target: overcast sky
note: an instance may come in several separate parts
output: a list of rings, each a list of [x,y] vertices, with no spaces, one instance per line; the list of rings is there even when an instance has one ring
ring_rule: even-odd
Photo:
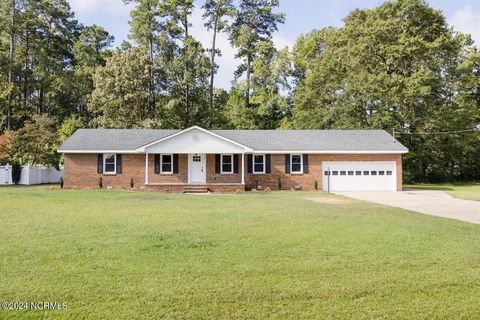
[[[274,42],[278,48],[291,47],[298,35],[309,32],[313,29],[328,26],[339,26],[343,24],[342,19],[352,10],[356,8],[373,8],[384,1],[370,0],[280,0],[281,4],[279,11],[286,13],[286,22],[274,36]],[[127,39],[129,28],[128,24],[130,7],[123,4],[122,0],[68,0],[78,20],[85,25],[97,24],[103,27],[114,36],[116,45]],[[457,30],[471,34],[476,43],[480,43],[480,0],[431,0],[430,5],[443,11],[451,25]],[[225,35],[220,35],[218,47],[222,50],[222,56],[217,60],[220,67],[216,80],[216,85],[225,88],[229,88],[237,62],[234,60],[235,51],[230,45]],[[210,47],[211,35],[203,27],[203,22],[201,18],[201,13],[198,8],[193,14],[192,20],[193,28],[192,34],[206,46]],[[202,5],[204,1],[197,1],[197,8]]]

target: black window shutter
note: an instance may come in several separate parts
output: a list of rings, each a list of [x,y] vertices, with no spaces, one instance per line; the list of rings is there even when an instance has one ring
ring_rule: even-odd
[[[221,167],[220,169],[221,163],[221,155],[219,154],[215,154],[215,172],[216,174],[220,174],[221,172]]]
[[[97,157],[97,173],[99,174],[103,174],[103,154],[98,154]]]
[[[247,171],[250,175],[253,171],[253,156],[252,154],[248,154],[247,157],[247,170],[249,171]]]
[[[122,154],[117,154],[116,157],[116,172],[117,174],[121,174],[122,172]]]
[[[179,172],[179,156],[178,154],[174,154],[173,157],[173,172],[174,174],[178,174]]]
[[[309,173],[309,158],[308,154],[303,154],[303,173]]]
[[[234,159],[233,157],[234,167],[234,173],[239,173],[239,155],[237,154],[235,154],[233,155]]]
[[[290,154],[285,154],[285,173],[289,174],[290,172]]]
[[[266,164],[266,168],[265,170],[267,174],[270,174],[271,172],[271,154],[267,154],[265,155],[266,159],[265,160]]]
[[[155,162],[154,167],[155,174],[160,174],[160,156],[159,154],[155,154],[154,159]]]

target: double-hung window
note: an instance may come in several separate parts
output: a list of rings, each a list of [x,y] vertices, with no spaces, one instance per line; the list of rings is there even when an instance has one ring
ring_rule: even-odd
[[[171,154],[162,154],[161,157],[161,173],[166,174],[172,174],[173,172],[173,155]]]
[[[303,158],[301,154],[292,154],[291,157],[290,161],[291,171],[292,174],[299,174],[303,173]]]
[[[115,174],[116,172],[116,154],[104,154],[103,161],[104,168],[103,172],[106,174]]]
[[[253,173],[256,174],[265,174],[265,155],[253,155]]]
[[[232,174],[233,172],[233,155],[229,154],[223,154],[225,155],[221,155],[221,173],[224,174]]]

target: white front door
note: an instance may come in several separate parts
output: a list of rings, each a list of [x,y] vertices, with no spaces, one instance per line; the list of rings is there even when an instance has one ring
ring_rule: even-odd
[[[205,184],[206,182],[206,171],[205,162],[206,164],[205,157],[206,158],[205,154],[189,154],[189,183],[196,184]]]
[[[335,192],[340,191],[396,191],[396,162],[376,162],[322,162],[323,172],[323,191]]]

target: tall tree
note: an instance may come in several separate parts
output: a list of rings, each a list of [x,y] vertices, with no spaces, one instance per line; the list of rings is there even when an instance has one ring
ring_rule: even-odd
[[[136,42],[140,47],[144,49],[148,55],[150,60],[149,69],[150,80],[149,89],[149,101],[148,106],[152,111],[155,107],[155,48],[160,30],[162,26],[160,20],[161,13],[159,0],[124,0],[125,3],[135,3],[135,8],[130,11],[131,20],[129,22],[131,27],[130,31],[129,38]]]
[[[450,28],[441,12],[432,8],[423,0],[399,0],[387,2],[372,10],[355,10],[348,15],[342,28],[311,34],[311,41],[318,50],[315,55],[305,55],[306,60],[313,59],[303,64],[308,70],[297,88],[293,121],[293,128],[345,128],[398,130],[400,139],[411,151],[405,162],[406,171],[411,173],[410,180],[443,179],[457,175],[453,169],[458,162],[451,155],[462,153],[461,149],[453,148],[449,152],[444,146],[452,145],[451,136],[428,135],[424,133],[473,128],[475,116],[471,106],[459,103],[457,83],[462,77],[463,72],[459,68],[463,60],[463,52],[472,44],[469,38],[455,32]]]
[[[245,83],[237,83],[234,87],[226,108],[227,116],[232,126],[239,129],[276,129],[280,124],[283,118],[290,114],[290,104],[287,98],[283,94],[287,93],[290,89],[291,58],[287,47],[279,52],[274,46],[272,41],[264,41],[257,46],[257,57],[252,66],[252,76],[250,106],[246,106],[243,99],[238,98],[244,96],[247,89]]]
[[[38,3],[39,16],[37,21],[39,30],[38,34],[39,38],[36,55],[35,68],[37,70],[38,84],[38,91],[37,112],[41,114],[45,112],[53,114],[54,113],[62,118],[70,115],[73,101],[69,99],[68,88],[67,83],[72,80],[73,75],[68,66],[72,64],[74,56],[73,51],[73,40],[78,36],[80,27],[74,18],[67,0],[57,0],[53,2],[47,1],[42,1]]]
[[[235,12],[235,8],[232,0],[207,0],[203,6],[204,13],[202,17],[206,20],[205,27],[212,32],[212,42],[210,50],[210,60],[211,68],[210,75],[209,98],[209,105],[210,109],[214,110],[214,80],[216,71],[218,67],[215,61],[216,56],[222,53],[216,48],[217,34],[228,29],[228,18],[233,16]]]
[[[74,44],[75,70],[75,77],[76,81],[73,85],[76,89],[75,94],[78,95],[78,113],[88,121],[89,117],[87,110],[88,101],[94,88],[93,83],[93,77],[97,68],[105,65],[107,59],[112,53],[110,49],[114,39],[106,30],[101,27],[96,25],[83,27],[78,38]]]
[[[149,100],[149,86],[150,82],[149,67],[151,61],[142,49],[134,48],[121,53],[115,53],[112,57],[108,58],[105,66],[97,68],[94,78],[94,88],[89,105],[89,110],[93,115],[93,119],[91,125],[95,127],[114,128],[136,128],[143,127],[143,122],[155,118],[153,111],[145,107]]]
[[[250,104],[251,84],[251,80],[252,66],[256,57],[259,44],[270,39],[274,32],[278,30],[278,25],[284,22],[286,16],[282,13],[277,13],[273,11],[279,6],[279,0],[240,0],[239,8],[234,21],[230,30],[230,37],[232,45],[238,48],[238,52],[236,57],[243,59],[243,63],[237,68],[236,75],[237,78],[246,72],[246,81],[245,104],[247,108]]]
[[[202,124],[206,120],[202,118],[206,111],[207,104],[208,80],[210,65],[209,60],[201,43],[195,39],[190,33],[191,21],[190,21],[193,8],[193,0],[164,0],[162,7],[162,12],[165,23],[165,32],[161,35],[164,40],[164,46],[170,49],[164,51],[163,65],[168,75],[166,79],[170,82],[167,88],[170,100],[167,106],[172,127],[186,127],[196,124]]]
[[[10,89],[8,93],[6,112],[7,129],[12,130],[12,119],[14,91],[13,92],[15,61],[15,50],[18,36],[20,32],[19,29],[21,24],[19,20],[19,15],[24,3],[20,0],[8,0],[1,4],[0,21],[1,30],[5,32],[8,36],[8,71],[7,82]]]

